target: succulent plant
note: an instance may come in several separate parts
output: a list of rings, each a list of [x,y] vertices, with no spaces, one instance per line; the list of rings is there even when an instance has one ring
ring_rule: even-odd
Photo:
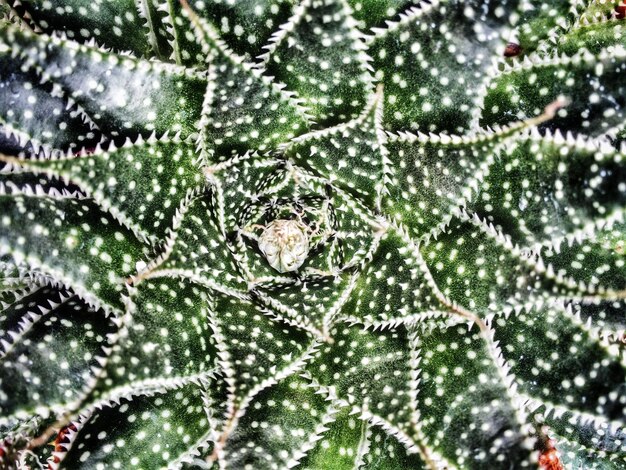
[[[0,468],[64,468],[399,469],[626,468],[626,266],[626,6],[615,0],[189,0],[4,0],[0,44]]]

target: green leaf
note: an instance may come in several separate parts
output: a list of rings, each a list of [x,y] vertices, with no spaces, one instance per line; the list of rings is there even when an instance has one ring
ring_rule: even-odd
[[[385,102],[384,123],[389,130],[412,130],[455,133],[475,127],[479,104],[486,85],[486,77],[492,66],[492,59],[501,55],[504,50],[504,43],[500,37],[508,27],[508,20],[517,7],[518,1],[500,2],[437,1],[429,3],[421,3],[418,7],[411,9],[396,22],[390,23],[383,29],[374,29],[374,36],[370,38],[368,54],[372,57],[376,76],[384,85],[386,98]]]
[[[417,384],[414,380],[414,371],[417,365],[413,363],[407,331],[401,326],[394,330],[379,332],[363,329],[359,326],[350,326],[344,323],[336,323],[330,331],[330,340],[321,346],[313,361],[306,368],[323,386],[334,388],[339,399],[345,400],[351,407],[352,413],[360,413],[362,419],[374,418],[406,433],[410,432],[415,423],[414,400]]]
[[[517,18],[516,25],[516,36],[523,53],[527,54],[538,48],[547,48],[551,43],[550,41],[557,37],[562,31],[571,26],[574,18],[573,12],[585,2],[579,2],[575,3],[567,0],[554,0],[548,3],[540,0],[531,0],[522,3],[524,7]]]
[[[369,449],[371,432],[371,426],[365,421],[360,420],[355,416],[351,416],[348,408],[344,408],[336,415],[336,419],[327,425],[328,429],[321,437],[303,459],[298,468],[307,469],[314,469],[331,468],[335,470],[361,468],[365,456]]]
[[[288,90],[296,92],[315,122],[324,125],[333,124],[357,117],[365,105],[371,82],[368,61],[361,33],[356,29],[356,23],[351,14],[351,10],[344,0],[327,0],[323,1],[305,0],[294,9],[294,14],[272,37],[269,45],[264,47],[269,51],[262,56],[267,72],[286,85]]]
[[[626,301],[622,299],[615,299],[607,300],[599,298],[592,298],[574,302],[564,308],[571,308],[574,315],[580,318],[580,323],[585,323],[593,336],[604,338],[610,341],[619,341],[626,336],[626,319],[623,314]]]
[[[196,130],[196,124],[199,120],[203,94],[207,86],[206,78],[198,72],[159,62],[145,62],[129,56],[117,55],[99,48],[53,37],[37,36],[3,26],[2,39],[9,52],[18,55],[30,70],[36,70],[45,82],[49,81],[60,86],[67,96],[75,100],[99,126],[102,131],[113,137],[124,136],[134,137],[140,134],[146,136],[154,132],[160,135],[167,131],[180,132],[183,139]]]
[[[37,155],[42,148],[47,155],[55,149],[63,149],[76,148],[81,145],[95,145],[99,134],[93,122],[84,114],[83,110],[64,97],[58,86],[50,83],[41,84],[39,76],[32,71],[22,69],[20,62],[5,53],[0,53],[0,115],[0,132],[16,140],[22,148]],[[5,42],[0,38],[0,45]]]
[[[621,210],[626,202],[626,187],[623,183],[626,171],[624,156],[609,145],[580,137],[575,138],[570,134],[564,137],[561,133],[541,135],[536,130],[515,139],[508,140],[489,157],[482,173],[478,194],[469,206],[485,219],[506,231],[513,241],[527,247],[536,248],[543,244],[556,244],[577,232],[592,230],[595,224]]]
[[[2,229],[0,233],[0,256],[18,265],[53,277],[56,281],[72,288],[79,296],[94,304],[116,312],[123,310],[124,280],[134,272],[136,263],[142,259],[144,248],[131,232],[118,224],[112,217],[97,207],[91,200],[24,192],[7,193],[3,190],[0,199],[0,208]]]
[[[548,289],[552,284],[543,273],[541,265],[513,246],[507,237],[479,219],[465,216],[461,218],[454,218],[447,229],[437,236],[436,240],[422,246],[421,253],[433,281],[442,294],[454,304],[477,313],[480,317],[487,317],[515,308],[526,301],[531,293],[541,292],[541,288]]]
[[[219,462],[230,468],[292,468],[311,449],[327,428],[327,424],[334,420],[338,404],[333,399],[332,392],[326,388],[298,377],[290,378],[260,393],[253,401],[245,414],[240,419],[237,426],[228,437],[224,448],[219,455]]]
[[[584,11],[580,16],[579,21],[584,24],[588,22],[591,23],[615,16],[617,8],[623,2],[620,0],[591,0],[586,3],[586,7]]]
[[[321,215],[330,220],[322,228],[330,231],[331,236],[323,252],[325,256],[310,257],[311,264],[305,264],[304,269],[314,275],[317,270],[325,270],[334,273],[340,270],[346,270],[358,265],[370,256],[378,241],[386,229],[387,223],[381,218],[376,216],[371,209],[361,203],[361,201],[340,189],[331,185],[324,179],[313,177],[303,172],[293,174],[294,181],[302,187],[293,191],[302,192],[304,201],[307,194],[316,195],[324,195],[328,208],[323,209]],[[316,267],[317,258],[328,260]]]
[[[515,313],[494,319],[495,338],[501,345],[503,354],[517,380],[519,391],[534,400],[533,411],[542,404],[549,408],[560,407],[573,412],[586,413],[608,420],[623,421],[626,415],[624,403],[619,398],[625,391],[626,367],[619,347],[593,336],[586,326],[565,307],[538,304]]]
[[[509,468],[511,461],[521,467],[534,464],[533,460],[532,443],[525,425],[525,414],[511,384],[512,379],[500,361],[497,347],[488,339],[489,331],[482,332],[475,326],[460,323],[456,325],[441,326],[417,332],[415,338],[420,360],[420,384],[416,398],[420,417],[418,427],[424,438],[424,445],[434,448],[453,464],[461,468]]]
[[[626,118],[623,110],[626,105],[626,86],[621,78],[626,68],[626,49],[621,45],[617,47],[610,47],[593,54],[584,49],[571,56],[555,56],[551,54],[534,55],[524,60],[504,67],[491,82],[488,93],[484,101],[481,119],[482,125],[489,126],[497,124],[503,125],[514,119],[525,120],[541,114],[545,107],[559,99],[565,98],[569,104],[564,108],[558,111],[556,117],[540,127],[554,129],[563,129],[592,136],[600,135]]]
[[[565,35],[559,37],[558,46],[559,51],[568,55],[574,55],[580,50],[584,48],[595,54],[599,53],[603,50],[611,46],[618,47],[624,44],[624,35],[626,31],[623,21],[613,18],[607,17],[593,22],[581,21]]]
[[[0,171],[0,182],[5,188],[9,188],[9,192],[16,190],[23,192],[28,192],[39,191],[47,194],[71,196],[72,197],[84,197],[85,195],[74,185],[70,184],[66,184],[58,178],[54,177],[49,177],[44,174],[36,174],[26,170],[17,165],[7,164]],[[0,160],[4,165],[4,160],[10,160],[14,158],[0,153]]]
[[[417,452],[408,452],[405,445],[396,438],[378,427],[372,425],[368,438],[369,442],[367,452],[363,457],[364,463],[359,468],[365,470],[393,470],[401,468],[407,468],[415,470],[422,470],[428,468]]]
[[[176,60],[174,39],[174,35],[171,26],[169,22],[168,9],[171,4],[169,0],[135,0],[136,7],[140,15],[144,21],[144,26],[151,49],[150,54],[156,56],[163,61],[174,61],[178,64],[182,64],[180,60]]]
[[[239,264],[252,286],[262,287],[291,284],[303,280],[315,280],[325,276],[338,276],[342,270],[351,269],[367,257],[383,230],[381,221],[356,199],[341,190],[330,185],[328,181],[308,174],[286,162],[269,158],[258,158],[254,155],[245,155],[206,169],[209,180],[214,185],[220,211],[218,218],[223,222],[226,232],[233,241],[234,249]],[[272,268],[258,247],[258,241],[267,225],[280,219],[297,220],[306,224],[310,251],[299,271],[280,273]]]
[[[261,72],[258,67],[247,62],[241,57],[233,53],[221,40],[217,32],[211,25],[196,16],[192,16],[191,20],[198,39],[202,45],[208,66],[208,75],[209,85],[204,96],[200,128],[199,145],[209,161],[222,161],[231,157],[244,154],[246,150],[253,149],[263,152],[275,149],[278,145],[303,132],[308,128],[308,117],[297,100]]]
[[[258,288],[253,291],[253,296],[277,317],[290,324],[303,329],[321,338],[327,338],[329,328],[337,317],[350,295],[354,285],[354,279],[359,275],[342,275],[332,277],[305,279],[294,284],[288,284],[265,288]]]
[[[625,463],[625,459],[618,457],[613,453],[603,449],[598,450],[587,448],[573,441],[570,441],[558,435],[554,435],[556,441],[558,446],[558,451],[561,463],[568,468],[582,468],[592,470],[607,470],[620,467]]]
[[[215,189],[219,210],[220,223],[224,225],[224,229],[227,234],[231,234],[241,227],[241,219],[250,217],[250,204],[257,202],[261,195],[272,197],[286,186],[291,190],[292,171],[286,167],[285,163],[275,158],[262,157],[256,154],[247,153],[242,156],[237,156],[225,162],[207,167],[205,171],[208,180]]]
[[[193,10],[200,16],[208,20],[219,32],[222,39],[238,54],[247,56],[251,59],[256,57],[262,51],[261,47],[267,43],[272,33],[288,18],[291,13],[295,0],[242,0],[235,2],[204,2],[200,0],[193,0],[189,2]]]
[[[156,242],[164,237],[173,217],[183,201],[202,189],[205,183],[203,176],[197,167],[194,145],[183,143],[177,136],[170,138],[164,137],[158,140],[151,138],[146,142],[140,137],[133,143],[129,140],[119,149],[112,145],[104,149],[97,148],[92,154],[55,158],[43,160],[25,159],[8,161],[31,171],[65,179],[76,186],[85,194],[90,197],[122,223],[132,229],[140,238]]]
[[[6,337],[10,338],[0,348],[0,422],[15,418],[23,419],[36,414],[44,418],[59,416],[66,411],[70,411],[82,400],[95,384],[96,377],[109,351],[109,336],[117,330],[110,320],[106,318],[101,310],[97,311],[89,307],[75,295],[57,291],[49,288],[42,288],[29,295],[13,307]]]
[[[580,290],[583,290],[590,294],[597,294],[602,297],[614,298],[618,300],[623,298],[626,291],[626,272],[624,268],[626,257],[624,250],[626,242],[626,226],[622,223],[616,223],[599,228],[578,240],[570,239],[568,243],[542,250],[541,255],[544,261],[555,274],[569,284],[578,285]]]
[[[396,19],[398,15],[402,15],[405,12],[410,10],[410,7],[419,4],[419,0],[347,0],[353,10],[353,15],[358,22],[359,29],[363,31],[369,30],[373,27],[382,26],[386,20]]]
[[[357,118],[347,123],[306,134],[292,140],[285,150],[285,155],[297,164],[322,176],[343,189],[363,199],[371,206],[380,206],[380,201],[390,170],[390,162],[386,148],[387,138],[382,126],[382,90],[372,97],[364,112]]]
[[[187,280],[157,278],[143,281],[131,291],[128,314],[110,355],[93,398],[99,401],[138,393],[142,389],[155,390],[172,388],[193,380],[206,378],[213,372],[216,353],[215,345],[210,333],[208,317],[211,303],[205,288],[192,284]]]
[[[411,235],[417,239],[426,238],[431,234],[438,232],[472,197],[476,187],[481,163],[505,137],[507,132],[499,132],[464,138],[445,135],[432,135],[403,133],[397,136],[392,135],[387,147],[389,152],[391,177],[387,187],[389,194],[383,201],[383,209],[394,221],[407,227]]]
[[[52,287],[39,286],[33,284],[21,289],[11,289],[3,290],[0,296],[0,351],[6,351],[11,348],[14,338],[21,336],[19,331],[31,324],[33,315],[28,315],[29,311],[38,310],[38,306],[51,301],[56,304],[66,301],[71,295],[66,290],[61,291]],[[34,315],[39,317],[39,313]],[[49,308],[49,306],[43,308]]]
[[[60,453],[61,460],[59,468],[83,469],[97,468],[100,464],[106,468],[125,465],[139,466],[137,468],[178,468],[182,462],[191,460],[201,446],[206,443],[212,432],[205,405],[205,393],[202,386],[191,384],[167,392],[121,400],[117,403],[98,410],[78,425],[78,432],[71,433],[67,454]]]
[[[215,205],[212,193],[204,193],[186,202],[180,210],[174,220],[170,237],[166,240],[163,252],[138,274],[138,278],[168,276],[185,277],[216,290],[237,295],[238,292],[247,290],[247,285],[239,273],[233,257],[224,235],[219,227],[217,217],[215,213]]]
[[[247,300],[217,295],[213,314],[211,319],[213,332],[219,351],[218,364],[228,386],[229,413],[232,414],[241,408],[246,408],[250,399],[264,389],[302,368],[304,363],[310,356],[315,345],[309,334],[289,327],[281,321],[271,318],[264,309]]]
[[[152,51],[148,38],[148,30],[137,26],[141,23],[136,1],[132,0],[121,0],[113,2],[93,2],[89,0],[58,0],[54,2],[50,2],[43,0],[8,0],[9,4],[13,6],[27,22],[39,30],[48,34],[56,33],[63,34],[69,38],[84,43],[94,40],[103,46],[119,51],[131,51],[139,55],[150,55]]]
[[[377,328],[392,327],[400,323],[418,321],[443,314],[447,308],[442,305],[431,285],[416,247],[408,243],[399,235],[391,231],[384,236],[372,258],[364,267],[358,277],[352,293],[342,310],[349,320]]]

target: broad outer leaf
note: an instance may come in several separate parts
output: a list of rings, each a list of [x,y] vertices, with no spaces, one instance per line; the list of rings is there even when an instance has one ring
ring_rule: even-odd
[[[521,467],[533,464],[532,444],[526,434],[524,416],[516,406],[514,390],[500,364],[493,361],[494,353],[488,350],[495,347],[486,340],[476,326],[469,327],[463,323],[417,332],[416,342],[421,360],[417,401],[420,415],[419,428],[425,440],[424,444],[435,449],[460,468],[481,468],[508,469],[512,461]]]
[[[83,399],[95,383],[95,376],[108,352],[109,337],[116,329],[113,323],[105,317],[101,310],[95,311],[74,295],[66,293],[61,294],[50,288],[42,288],[22,299],[13,306],[13,319],[8,326],[7,342],[0,346],[0,423],[12,417],[22,419],[38,414],[45,418],[58,416],[76,406],[77,402]]]
[[[130,395],[144,388],[157,390],[172,387],[200,377],[206,377],[213,371],[216,354],[214,342],[209,331],[209,311],[211,304],[206,288],[192,284],[187,280],[167,278],[157,278],[143,281],[131,292],[128,316],[108,360],[96,392],[97,399]]]
[[[509,311],[519,303],[525,302],[531,293],[551,286],[551,282],[539,274],[532,261],[515,248],[506,237],[487,225],[475,219],[471,220],[454,218],[445,232],[421,248],[421,253],[432,278],[440,291],[451,301],[484,317]]]
[[[365,46],[362,41],[349,7],[344,0],[305,0],[296,7],[293,16],[275,33],[267,47],[268,51],[264,56],[267,73],[275,77],[278,81],[286,84],[288,90],[296,92],[315,122],[326,125],[344,121],[357,116],[366,103],[371,80],[368,70],[368,56],[364,53]]]
[[[593,231],[593,225],[602,219],[612,217],[614,212],[621,211],[626,201],[625,167],[624,155],[605,143],[601,144],[581,137],[576,139],[571,134],[541,135],[535,130],[528,134],[508,141],[487,159],[479,186],[479,194],[469,206],[480,215],[510,235],[513,241],[525,247],[536,247],[543,244],[556,245],[566,238],[571,238],[575,232]]]
[[[387,187],[389,194],[383,201],[383,210],[395,221],[407,227],[411,236],[417,239],[425,237],[439,230],[472,196],[472,189],[476,184],[475,179],[479,177],[479,170],[483,159],[492,153],[494,148],[504,137],[496,133],[463,139],[450,137],[444,134],[427,136],[421,133],[417,135],[406,133],[392,137],[387,145],[390,161],[390,181]]]
[[[93,46],[83,45],[67,40],[21,32],[11,27],[3,26],[2,37],[11,51],[19,55],[29,70],[33,70],[40,74],[44,80],[60,86],[64,93],[76,101],[99,126],[102,131],[113,137],[124,136],[150,135],[153,131],[160,135],[167,131],[180,132],[183,138],[196,131],[196,124],[199,120],[204,91],[207,85],[206,78],[197,72],[163,63],[141,61],[132,57],[115,54]]]
[[[376,30],[369,43],[368,55],[372,56],[376,77],[383,81],[386,95],[384,121],[389,130],[445,131],[452,133],[470,129],[485,87],[485,76],[492,66],[492,60],[503,53],[505,45],[501,37],[508,28],[509,15],[517,9],[517,1],[500,2],[475,0],[470,2],[457,0],[423,2],[417,7],[408,11],[399,21],[391,23],[384,29]]]
[[[132,0],[123,0],[112,2],[94,2],[90,0],[58,0],[54,2],[42,0],[9,0],[8,3],[14,6],[17,12],[27,19],[27,22],[46,33],[63,33],[69,38],[81,42],[87,42],[93,40],[102,45],[118,51],[131,51],[139,55],[151,55],[152,49],[149,40],[149,30],[139,27],[141,20],[136,1]]]
[[[556,405],[577,413],[587,413],[609,421],[623,421],[626,415],[625,406],[620,399],[626,388],[626,368],[621,358],[619,348],[591,335],[584,325],[562,308],[538,305],[534,308],[494,320],[495,338],[501,345],[503,355],[517,378],[519,391],[536,400],[537,406],[543,402],[549,409]]]
[[[140,237],[154,242],[163,239],[176,212],[187,196],[201,190],[204,185],[204,178],[197,166],[194,146],[183,142],[176,136],[172,138],[151,139],[146,142],[140,136],[135,143],[128,141],[121,149],[112,145],[103,150],[98,147],[92,154],[39,160],[12,161],[27,170],[62,178],[74,184],[87,195],[94,198],[98,204],[131,229]]]
[[[81,423],[77,434],[71,435],[72,442],[66,455],[61,455],[62,459],[59,469],[92,469],[102,465],[107,468],[125,465],[154,469],[178,467],[181,460],[190,459],[198,447],[206,441],[211,431],[209,420],[205,406],[204,388],[193,383],[183,387],[165,392],[125,399],[95,411],[85,422]]]
[[[559,111],[554,119],[542,126],[548,128],[565,130],[593,136],[601,135],[625,119],[624,108],[626,104],[626,87],[622,79],[626,66],[626,48],[621,44],[615,47],[609,47],[594,54],[585,49],[578,50],[572,56],[547,54],[535,55],[525,61],[521,61],[505,67],[492,81],[489,86],[489,91],[484,101],[484,109],[480,120],[483,125],[505,124],[516,119],[522,120],[531,118],[543,113],[544,108],[558,99],[565,99],[568,105]]]
[[[0,196],[1,229],[0,234],[0,255],[16,264],[54,277],[56,281],[71,287],[76,293],[90,302],[107,309],[119,312],[123,309],[122,297],[125,293],[124,280],[135,271],[135,264],[143,258],[143,246],[129,230],[120,225],[109,215],[96,206],[92,200],[16,192],[16,194],[4,194]]]
[[[623,269],[626,259],[624,252],[624,245],[626,241],[626,226],[622,223],[615,223],[599,228],[578,240],[571,240],[567,243],[561,244],[558,248],[542,250],[542,259],[556,275],[568,284],[578,285],[579,289],[590,294],[598,294],[602,297],[618,300],[622,299],[626,290],[626,274]]]
[[[94,145],[99,133],[90,120],[78,106],[72,104],[53,83],[40,83],[40,77],[31,70],[23,70],[19,61],[9,55],[8,51],[1,51],[0,56],[0,132],[16,140],[20,147],[24,147],[37,154],[42,147],[48,154],[53,149],[65,149]],[[5,45],[4,41],[0,38],[0,45]]]

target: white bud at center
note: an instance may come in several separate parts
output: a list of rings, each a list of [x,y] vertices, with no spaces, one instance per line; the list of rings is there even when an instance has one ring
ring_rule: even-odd
[[[266,226],[259,240],[259,248],[264,255],[271,266],[281,273],[295,271],[303,264],[307,257],[309,250],[309,241],[305,226],[300,222],[296,220],[288,220],[281,219],[273,221]]]

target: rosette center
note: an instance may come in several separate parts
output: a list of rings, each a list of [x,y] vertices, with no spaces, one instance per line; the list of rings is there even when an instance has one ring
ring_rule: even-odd
[[[296,271],[305,261],[309,253],[309,239],[306,226],[301,222],[297,220],[277,219],[268,224],[265,228],[259,239],[259,248],[267,260],[271,267],[282,273]]]

